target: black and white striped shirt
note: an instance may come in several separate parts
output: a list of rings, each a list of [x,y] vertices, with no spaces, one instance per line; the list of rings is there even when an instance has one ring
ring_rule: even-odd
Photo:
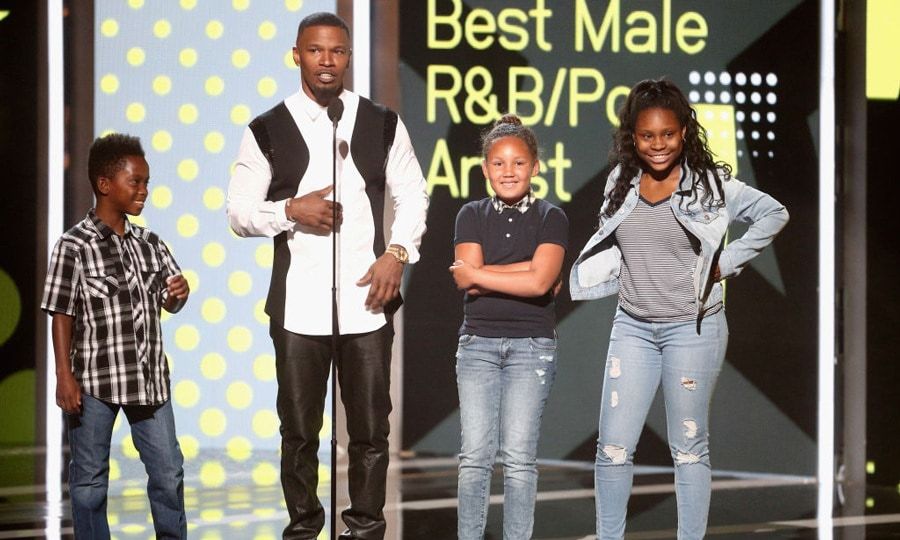
[[[697,312],[693,281],[693,274],[700,248],[699,240],[686,231],[675,217],[671,207],[671,197],[652,204],[641,196],[635,208],[616,229],[615,236],[623,257],[619,283],[619,305],[626,312],[635,317],[649,321],[666,322],[688,321],[696,318]]]
[[[101,400],[124,405],[157,405],[169,400],[169,371],[164,353],[160,321],[160,309],[167,295],[166,278],[180,273],[180,269],[166,246],[155,233],[126,221],[124,236],[120,237],[91,211],[83,221],[62,235],[54,247],[46,279],[41,309],[50,314],[61,313],[74,317],[71,357],[74,375],[85,393]]]

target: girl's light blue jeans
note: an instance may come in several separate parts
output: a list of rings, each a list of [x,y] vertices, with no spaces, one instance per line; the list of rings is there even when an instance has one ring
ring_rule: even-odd
[[[711,487],[708,422],[710,401],[724,358],[728,337],[728,330],[724,309],[699,321],[660,323],[637,320],[618,308],[615,316],[605,369],[599,425],[599,435],[595,468],[597,535],[598,539],[621,539],[624,535],[627,505],[632,486],[635,448],[657,389],[662,384],[667,420],[667,434],[675,471],[679,539],[698,539],[704,537],[708,516]]]
[[[537,482],[536,454],[542,413],[556,374],[556,338],[492,338],[464,335],[459,340],[456,366],[462,428],[458,483],[458,538],[480,540],[484,535],[490,495],[490,485],[494,462],[498,455],[504,471],[503,539],[507,540],[531,538]]]

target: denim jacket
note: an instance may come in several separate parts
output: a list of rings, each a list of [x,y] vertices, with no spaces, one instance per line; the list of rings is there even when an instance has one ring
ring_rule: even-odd
[[[701,202],[704,194],[702,184],[697,185],[697,197],[691,192],[694,174],[682,166],[682,176],[670,202],[674,215],[686,230],[700,241],[700,252],[693,273],[693,283],[699,318],[704,311],[722,300],[721,284],[712,280],[714,265],[719,265],[721,279],[737,276],[749,262],[770,244],[789,219],[787,209],[772,197],[734,178],[721,182],[725,205],[706,208]],[[586,300],[606,297],[617,293],[622,256],[613,234],[615,230],[638,204],[640,173],[632,179],[631,186],[622,205],[613,216],[606,216],[605,212],[619,169],[618,165],[609,175],[604,193],[607,198],[601,207],[599,226],[582,250],[572,267],[570,277],[570,292],[573,300]],[[749,228],[743,236],[723,246],[728,226],[732,221],[750,223]],[[722,193],[715,192],[713,202],[717,203],[722,200]],[[717,190],[711,177],[710,186]]]

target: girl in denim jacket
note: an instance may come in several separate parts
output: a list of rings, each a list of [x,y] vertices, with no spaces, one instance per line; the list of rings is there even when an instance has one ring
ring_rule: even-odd
[[[615,166],[608,178],[597,230],[578,257],[571,270],[570,287],[572,300],[586,300],[618,294],[618,307],[614,318],[605,370],[595,471],[597,538],[616,539],[624,537],[626,511],[632,485],[634,452],[656,390],[662,384],[667,419],[667,434],[675,468],[679,540],[704,537],[710,500],[711,471],[708,444],[709,406],[729,338],[720,280],[736,276],[769,243],[788,221],[787,210],[773,198],[731,177],[729,165],[715,161],[708,147],[704,131],[683,93],[668,80],[645,80],[634,86],[619,114],[620,125],[615,134],[610,160]],[[744,236],[725,245],[727,226],[732,220],[750,224]]]

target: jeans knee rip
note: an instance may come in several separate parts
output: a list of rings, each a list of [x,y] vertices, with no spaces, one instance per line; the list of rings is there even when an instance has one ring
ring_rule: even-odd
[[[625,448],[617,445],[607,444],[602,447],[603,454],[615,465],[623,465],[626,461],[627,453]]]
[[[609,360],[610,364],[609,371],[609,377],[612,379],[619,378],[621,375],[621,361],[619,357],[612,356]]]
[[[698,455],[686,452],[678,451],[676,455],[675,461],[676,465],[686,465],[695,464],[699,463],[700,459]]]
[[[545,385],[546,383],[546,370],[544,369],[536,369],[535,372],[537,375],[539,379],[541,385]]]
[[[619,403],[619,396],[617,391],[613,391],[611,392],[610,401],[610,406],[613,408],[617,407]]]
[[[692,391],[696,390],[697,386],[697,381],[694,379],[686,377],[681,377],[681,386],[688,391]]]

